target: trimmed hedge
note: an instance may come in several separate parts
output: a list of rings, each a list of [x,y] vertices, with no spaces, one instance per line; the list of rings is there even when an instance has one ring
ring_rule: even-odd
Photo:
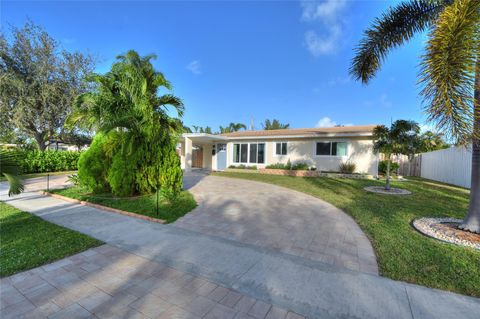
[[[12,152],[17,153],[20,160],[21,171],[25,174],[34,173],[53,172],[62,171],[77,170],[77,165],[81,152],[75,151],[59,151],[49,150],[42,152],[37,150],[33,151],[16,150]]]

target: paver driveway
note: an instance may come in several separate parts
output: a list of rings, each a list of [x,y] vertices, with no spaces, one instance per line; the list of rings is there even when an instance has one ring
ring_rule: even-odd
[[[306,194],[273,185],[251,181],[213,176],[208,176],[203,172],[185,173],[185,186],[195,197],[199,205],[195,210],[175,222],[175,226],[207,234],[279,251],[313,260],[374,274],[378,274],[378,270],[375,255],[368,239],[353,219],[342,211],[328,203]]]

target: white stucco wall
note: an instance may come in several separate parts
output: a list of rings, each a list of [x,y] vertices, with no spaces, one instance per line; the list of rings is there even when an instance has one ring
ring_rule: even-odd
[[[227,166],[234,165],[240,165],[241,163],[233,163],[233,144],[238,143],[266,143],[265,147],[266,151],[264,164],[248,163],[243,163],[245,165],[256,165],[260,168],[270,164],[279,163],[287,163],[288,159],[293,164],[299,162],[305,162],[321,171],[338,171],[340,164],[349,160],[356,164],[356,172],[365,173],[377,175],[377,157],[373,152],[373,144],[371,140],[363,138],[311,138],[298,140],[289,139],[267,140],[245,140],[229,141],[227,145]],[[347,156],[315,156],[315,150],[316,142],[347,142]],[[279,156],[275,156],[275,142],[287,142],[287,155]]]

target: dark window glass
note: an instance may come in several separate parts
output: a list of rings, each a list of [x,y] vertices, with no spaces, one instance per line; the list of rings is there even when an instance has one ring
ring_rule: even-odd
[[[240,155],[240,162],[243,163],[247,163],[248,155],[248,144],[241,144]]]
[[[337,144],[336,142],[332,142],[332,146],[331,150],[332,148],[332,154],[330,155],[336,156],[337,154]]]
[[[281,142],[283,143],[276,143],[276,155],[286,155],[287,153],[287,143],[285,142]]]
[[[258,144],[258,163],[259,163],[263,164],[264,162],[265,145],[265,144],[261,143],[263,144]]]
[[[257,161],[257,144],[250,144],[250,163],[256,163]]]
[[[235,163],[239,163],[239,161],[240,155],[239,157],[240,149],[240,145],[238,144],[234,144],[233,147],[233,162]]]
[[[331,143],[329,142],[320,142],[316,143],[316,155],[330,155]]]

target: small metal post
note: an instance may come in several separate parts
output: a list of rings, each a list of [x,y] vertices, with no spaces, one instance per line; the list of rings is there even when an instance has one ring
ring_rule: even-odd
[[[47,192],[49,192],[49,174],[47,174]]]
[[[156,215],[158,219],[159,216],[159,190],[157,186],[156,202]]]

